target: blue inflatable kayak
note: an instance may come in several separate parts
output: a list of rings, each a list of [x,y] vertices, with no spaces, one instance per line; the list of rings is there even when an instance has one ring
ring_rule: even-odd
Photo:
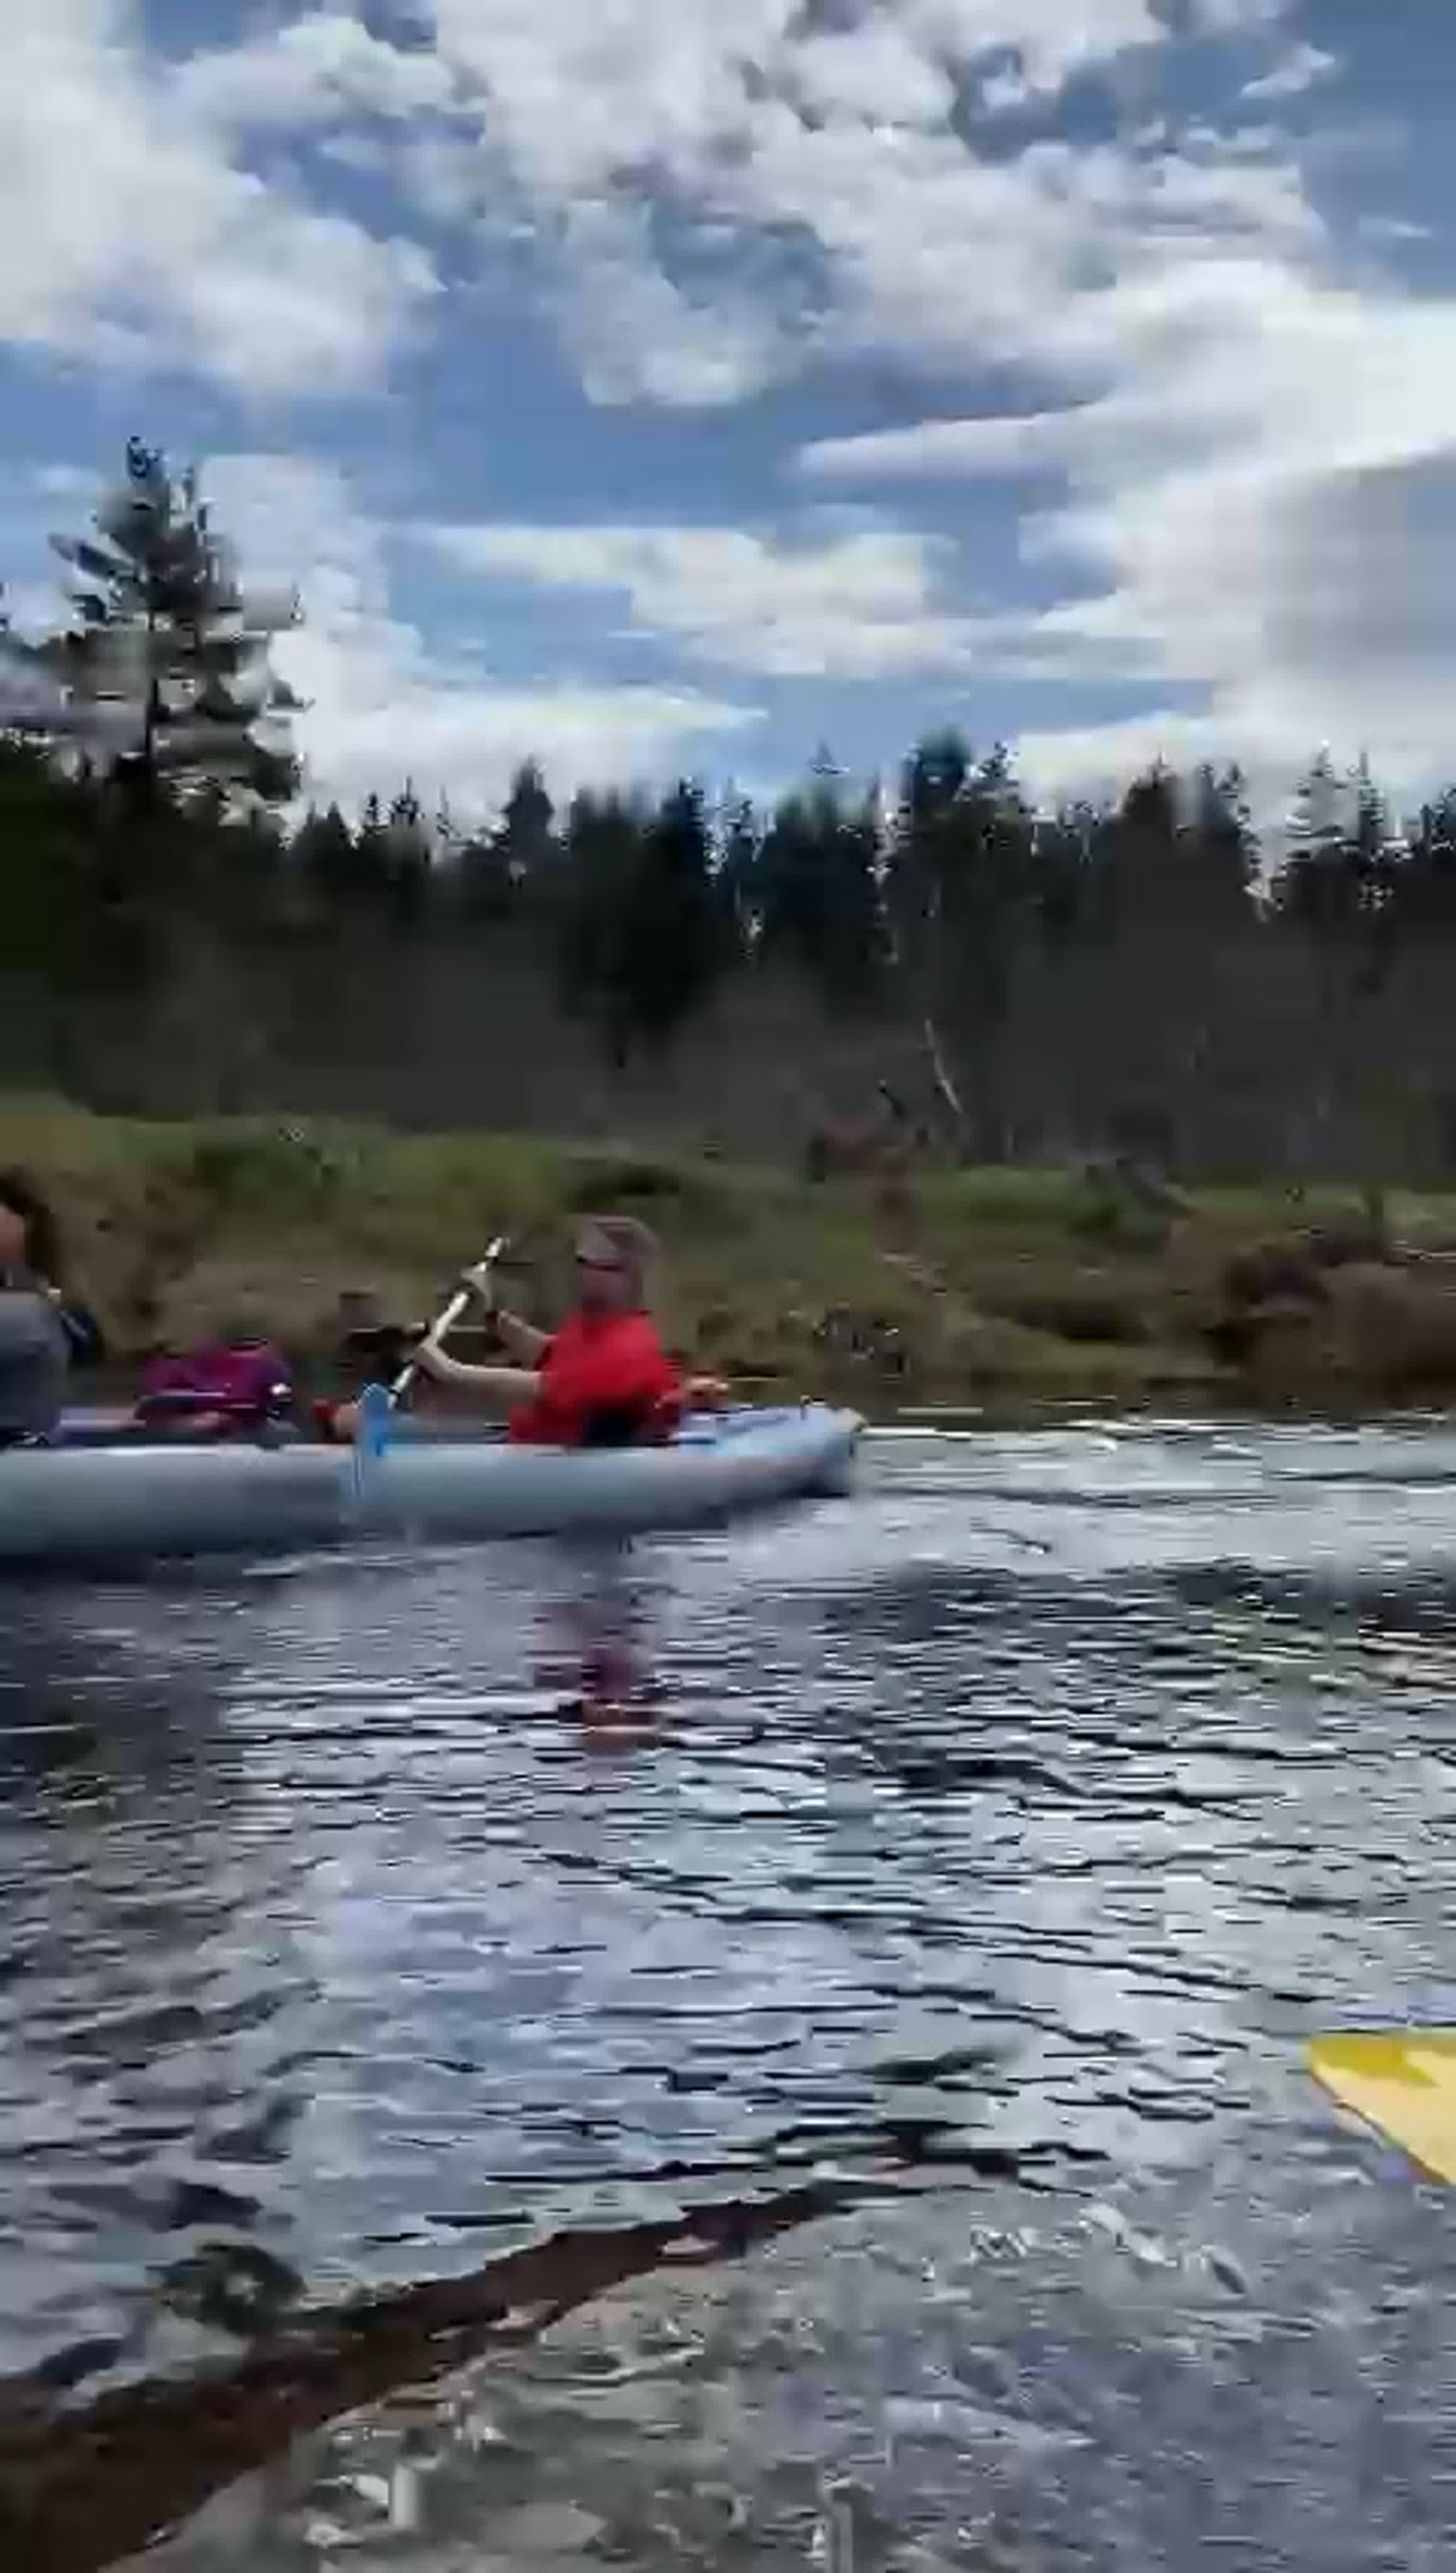
[[[83,1426],[55,1446],[0,1451],[0,1565],[99,1564],[233,1552],[285,1551],[383,1536],[425,1541],[631,1533],[693,1527],[744,1511],[846,1487],[863,1424],[854,1413],[814,1404],[695,1419],[665,1446],[580,1452],[512,1445],[497,1437],[404,1433],[375,1458],[328,1444],[149,1443],[133,1433],[122,1440]]]

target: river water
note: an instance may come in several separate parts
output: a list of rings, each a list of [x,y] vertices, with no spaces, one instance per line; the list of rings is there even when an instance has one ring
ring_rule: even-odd
[[[148,2565],[273,2573],[384,2564],[411,2573],[820,2565],[828,2573],[1301,2566],[1327,2573],[1450,2566],[1456,2534],[1456,2239],[1447,2195],[1337,2114],[1307,2079],[1301,2048],[1321,2028],[1456,2019],[1456,1437],[1434,1423],[1355,1431],[1085,1422],[1029,1432],[875,1438],[855,1496],[727,1531],[604,1555],[531,1547],[262,1565],[0,1596],[8,1643],[0,1715],[0,2560],[28,2573],[92,2573],[177,2525]]]

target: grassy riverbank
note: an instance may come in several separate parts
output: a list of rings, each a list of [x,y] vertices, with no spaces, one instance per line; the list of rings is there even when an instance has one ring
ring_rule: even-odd
[[[1352,1215],[1349,1193],[1291,1205],[1283,1192],[1214,1192],[1196,1198],[1162,1237],[1112,1224],[1079,1175],[1039,1171],[932,1171],[894,1183],[838,1180],[815,1186],[796,1173],[495,1135],[407,1138],[380,1130],[226,1123],[152,1124],[95,1117],[57,1101],[0,1098],[0,1163],[25,1166],[56,1198],[77,1287],[96,1303],[121,1356],[217,1326],[266,1325],[325,1368],[339,1337],[341,1298],[366,1298],[380,1315],[405,1321],[434,1309],[454,1271],[497,1231],[510,1233],[522,1263],[512,1293],[548,1309],[563,1285],[553,1267],[572,1215],[586,1207],[628,1206],[653,1222],[670,1255],[666,1317],[676,1342],[750,1385],[846,1391],[871,1409],[893,1403],[1320,1399],[1379,1401],[1438,1395],[1456,1386],[1456,1294],[1438,1251],[1456,1238],[1456,1200],[1404,1200],[1393,1210],[1399,1232],[1428,1255],[1415,1268],[1341,1269],[1314,1310],[1276,1293],[1229,1363],[1226,1279],[1230,1260]]]

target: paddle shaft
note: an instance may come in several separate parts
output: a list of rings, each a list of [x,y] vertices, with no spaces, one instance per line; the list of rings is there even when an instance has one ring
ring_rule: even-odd
[[[469,1309],[476,1290],[472,1286],[458,1289],[433,1322],[420,1349],[437,1348]],[[416,1350],[396,1375],[388,1389],[390,1408],[396,1407],[408,1391],[419,1369],[420,1350]],[[504,1237],[493,1240],[479,1266],[488,1278],[506,1249]]]

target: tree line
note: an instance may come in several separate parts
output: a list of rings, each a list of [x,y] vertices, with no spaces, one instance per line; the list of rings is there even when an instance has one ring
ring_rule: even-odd
[[[1277,845],[1260,845],[1239,770],[1148,771],[1115,800],[1037,808],[1003,747],[978,753],[954,730],[926,737],[892,781],[856,787],[825,756],[768,810],[684,779],[657,794],[585,789],[558,805],[538,764],[522,765],[498,816],[467,824],[423,806],[407,780],[358,813],[302,803],[292,697],[271,656],[297,602],[250,593],[193,476],[137,440],[85,534],[55,539],[71,584],[66,619],[39,641],[0,628],[0,1077],[122,1108],[347,1107],[422,1119],[581,1121],[633,1107],[741,1143],[782,1141],[787,1101],[800,1127],[891,1091],[948,1147],[995,1159],[1119,1145],[1192,1168],[1444,1170],[1456,1160],[1456,1056],[1445,990],[1456,955],[1456,787],[1399,817],[1365,767],[1344,775],[1322,754],[1297,786]]]

